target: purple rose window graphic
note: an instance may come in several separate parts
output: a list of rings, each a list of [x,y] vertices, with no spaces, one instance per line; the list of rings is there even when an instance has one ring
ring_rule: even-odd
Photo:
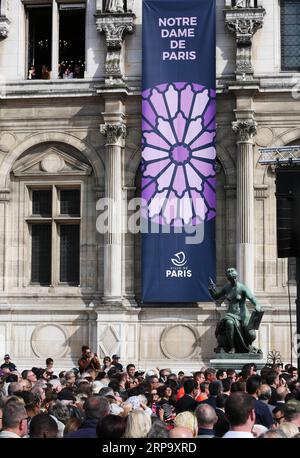
[[[153,222],[175,226],[182,226],[188,224],[196,225],[215,217],[215,159],[216,155],[214,146],[215,132],[215,91],[194,83],[173,83],[159,85],[143,92],[142,157],[142,197],[147,203],[145,216]]]

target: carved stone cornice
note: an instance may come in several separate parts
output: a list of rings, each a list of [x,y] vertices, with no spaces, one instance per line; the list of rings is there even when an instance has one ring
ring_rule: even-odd
[[[238,80],[252,80],[254,71],[252,65],[252,38],[258,29],[262,28],[264,17],[266,13],[265,9],[262,6],[256,7],[254,2],[248,2],[244,1],[239,3],[240,6],[230,7],[229,5],[224,11],[225,19],[225,23],[229,31],[233,32],[235,35],[237,48],[236,57],[236,76]]]
[[[237,137],[239,143],[240,142],[251,142],[257,131],[257,122],[253,120],[242,120],[240,121],[234,121],[232,124],[232,128]]]
[[[123,123],[107,123],[100,125],[100,133],[104,136],[106,137],[107,141],[106,140],[106,145],[120,145],[123,139],[125,139],[126,133],[126,125]]]
[[[1,16],[0,14],[0,40],[7,38],[9,30],[9,26],[10,22],[6,16]]]

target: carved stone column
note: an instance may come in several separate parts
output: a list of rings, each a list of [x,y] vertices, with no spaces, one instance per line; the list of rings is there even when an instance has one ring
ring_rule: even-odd
[[[254,70],[252,64],[252,39],[257,30],[263,26],[263,20],[266,13],[261,4],[261,1],[256,2],[252,1],[238,1],[234,2],[230,0],[226,0],[226,8],[224,11],[226,24],[228,29],[235,34],[237,47],[236,54],[236,80],[252,80],[253,78]]]
[[[107,51],[105,66],[105,86],[112,87],[119,87],[126,86],[123,80],[123,68],[122,70],[123,63],[124,39],[126,34],[134,32],[134,22],[135,15],[131,12],[106,12],[102,12],[98,10],[96,16],[96,25],[98,31],[105,34]]]
[[[106,156],[105,193],[105,197],[109,199],[107,221],[108,230],[105,235],[104,242],[104,293],[103,302],[122,303],[122,238],[123,226],[122,216],[123,212],[122,199],[122,149],[126,132],[126,127],[124,123],[119,122],[117,123],[106,123],[100,126],[100,131],[106,138]]]
[[[7,212],[10,195],[10,190],[5,188],[0,190],[0,291],[4,291],[6,288],[6,282],[7,278],[6,271],[6,263],[7,251],[8,247],[6,238],[7,236],[7,224],[8,216]]]
[[[245,284],[253,291],[254,287],[254,174],[253,151],[253,138],[256,133],[257,123],[252,119],[240,120],[233,122],[232,127],[237,136],[237,232],[237,267],[239,274],[240,280]]]

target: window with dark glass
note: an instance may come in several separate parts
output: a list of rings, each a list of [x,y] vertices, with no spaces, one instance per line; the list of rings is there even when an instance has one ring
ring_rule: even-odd
[[[28,189],[31,196],[31,207],[29,215],[26,219],[29,226],[29,232],[31,236],[31,283],[47,286],[63,283],[70,285],[80,285],[80,238],[81,194],[79,188],[67,189],[54,185],[49,189]]]
[[[69,224],[71,225],[60,225],[60,282],[64,282],[70,284],[79,284],[79,235],[80,237],[79,225]]]
[[[31,226],[32,248],[32,255],[31,278],[32,283],[37,283],[41,285],[47,286],[51,284],[51,259],[52,255],[51,253],[52,249],[51,228],[51,224],[34,224]]]
[[[60,214],[62,215],[66,215],[74,217],[76,217],[80,216],[80,190],[61,190],[60,193]]]
[[[59,7],[59,77],[64,79],[79,78],[84,78],[85,62],[85,4],[61,4]]]
[[[300,71],[300,0],[281,0],[281,69],[287,71]]]
[[[33,190],[32,193],[32,214],[38,216],[47,217],[51,217],[52,215],[52,190]]]
[[[50,4],[41,6],[31,5],[27,7],[28,29],[28,79],[50,79],[51,63],[52,33],[52,7]]]

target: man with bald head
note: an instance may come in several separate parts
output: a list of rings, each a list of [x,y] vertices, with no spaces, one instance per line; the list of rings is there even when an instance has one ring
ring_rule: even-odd
[[[195,413],[198,423],[198,438],[211,438],[215,436],[214,426],[218,419],[215,410],[208,404],[203,403],[199,405],[196,409]]]
[[[193,434],[191,430],[188,428],[180,426],[172,428],[169,433],[169,438],[173,439],[182,438],[193,438]]]
[[[276,389],[276,396],[277,400],[276,402],[276,406],[280,406],[283,404],[285,404],[286,397],[289,392],[288,388],[284,386],[281,386]]]
[[[259,389],[258,392],[258,399],[268,406],[269,409],[272,415],[272,413],[274,409],[276,407],[270,404],[269,403],[270,400],[272,395],[272,391],[270,386],[266,384],[262,384]]]

